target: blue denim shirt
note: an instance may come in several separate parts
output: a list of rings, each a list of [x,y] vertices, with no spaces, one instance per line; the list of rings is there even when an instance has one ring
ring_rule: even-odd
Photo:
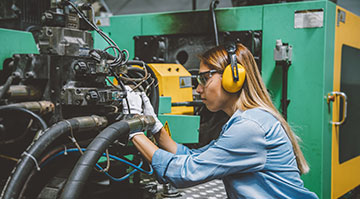
[[[218,139],[199,149],[191,150],[185,146],[177,144],[177,153],[173,154],[160,149],[155,152],[152,159],[152,165],[157,175],[159,181],[168,182],[176,187],[181,188],[189,187],[215,179],[222,179],[229,199],[248,198],[260,199],[281,198],[294,198],[309,199],[318,198],[315,194],[304,187],[300,176],[292,146],[292,145],[280,123],[273,115],[262,109],[256,108],[243,111],[236,111],[223,128]]]

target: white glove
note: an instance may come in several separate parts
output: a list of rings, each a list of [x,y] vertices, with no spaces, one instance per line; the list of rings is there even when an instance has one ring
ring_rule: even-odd
[[[126,114],[135,114],[142,115],[142,99],[141,94],[142,93],[133,91],[129,86],[125,86],[125,87],[127,91],[127,100],[125,99],[123,99],[123,113]],[[128,139],[131,140],[134,136],[139,134],[143,134],[143,132],[132,132],[134,133],[130,133]],[[127,101],[129,102],[129,106],[127,105]],[[130,107],[130,111],[129,113],[128,107]]]
[[[133,91],[129,86],[125,86],[125,87],[127,91],[127,100],[125,99],[123,99],[123,113],[126,114],[142,114],[142,99],[141,94],[142,93]],[[129,106],[127,105],[127,101],[129,102]],[[130,111],[129,113],[128,107],[130,107]]]
[[[163,126],[163,125],[159,120],[156,115],[149,99],[145,93],[143,92],[142,91],[141,96],[143,102],[144,108],[144,115],[148,115],[153,117],[155,119],[155,123],[152,129],[150,130],[152,134],[155,134],[159,132]]]

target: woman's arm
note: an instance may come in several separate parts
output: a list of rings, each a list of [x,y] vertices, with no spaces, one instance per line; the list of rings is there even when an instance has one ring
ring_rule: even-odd
[[[167,131],[163,128],[162,127],[159,133],[154,134],[154,136],[160,148],[161,148],[171,153],[176,154],[177,150],[177,145],[175,141],[170,137]]]
[[[156,145],[149,140],[144,134],[137,134],[139,135],[135,135],[132,139],[132,141],[136,147],[145,158],[150,162],[152,162],[152,158],[156,150],[159,149]],[[160,128],[162,129],[157,133],[154,136],[160,147],[165,150],[171,153],[176,154],[177,149],[177,145],[168,134],[164,128]]]

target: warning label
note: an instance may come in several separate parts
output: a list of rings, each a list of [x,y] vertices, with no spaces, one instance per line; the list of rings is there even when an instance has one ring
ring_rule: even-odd
[[[170,137],[171,137],[171,134],[170,129],[168,123],[168,121],[166,121],[164,125],[164,128]]]
[[[110,21],[109,17],[97,17],[96,19],[95,17],[95,22],[97,26],[110,26]]]
[[[179,80],[180,89],[181,88],[185,88],[192,87],[191,78],[190,76],[182,76],[184,77],[179,77],[180,82]]]

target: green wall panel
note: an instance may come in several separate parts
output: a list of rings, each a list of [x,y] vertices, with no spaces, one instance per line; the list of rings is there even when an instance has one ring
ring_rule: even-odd
[[[171,13],[149,14],[143,16],[143,35],[159,35],[168,34],[189,33],[193,34],[200,33],[208,33],[209,31],[213,31],[213,25],[211,19],[209,10],[200,10],[202,11],[190,12],[177,12]],[[216,9],[216,15],[218,26],[218,31],[229,31],[252,30],[260,30],[262,26],[262,6],[252,6],[247,8],[237,7],[239,8]]]
[[[10,58],[14,54],[25,54],[29,53],[34,54],[39,54],[35,41],[31,33],[30,32],[18,31],[0,28],[0,37],[1,41],[0,56],[0,70],[4,69],[3,68],[3,63],[6,58]]]
[[[125,49],[129,51],[130,57],[130,59],[133,59],[134,55],[134,41],[133,37],[139,35],[141,35],[142,30],[141,29],[142,17],[139,15],[125,15],[121,16],[116,16],[110,17],[110,26],[106,26],[100,27],[103,31],[111,37],[117,44],[121,50]],[[95,44],[98,46],[103,46],[105,43],[102,41],[98,41],[103,39],[97,35],[94,40],[95,40]]]
[[[263,6],[248,6],[246,7],[237,7],[233,8],[221,9],[217,10],[216,15],[218,26],[218,31],[238,31],[257,30],[261,30],[263,25]]]

